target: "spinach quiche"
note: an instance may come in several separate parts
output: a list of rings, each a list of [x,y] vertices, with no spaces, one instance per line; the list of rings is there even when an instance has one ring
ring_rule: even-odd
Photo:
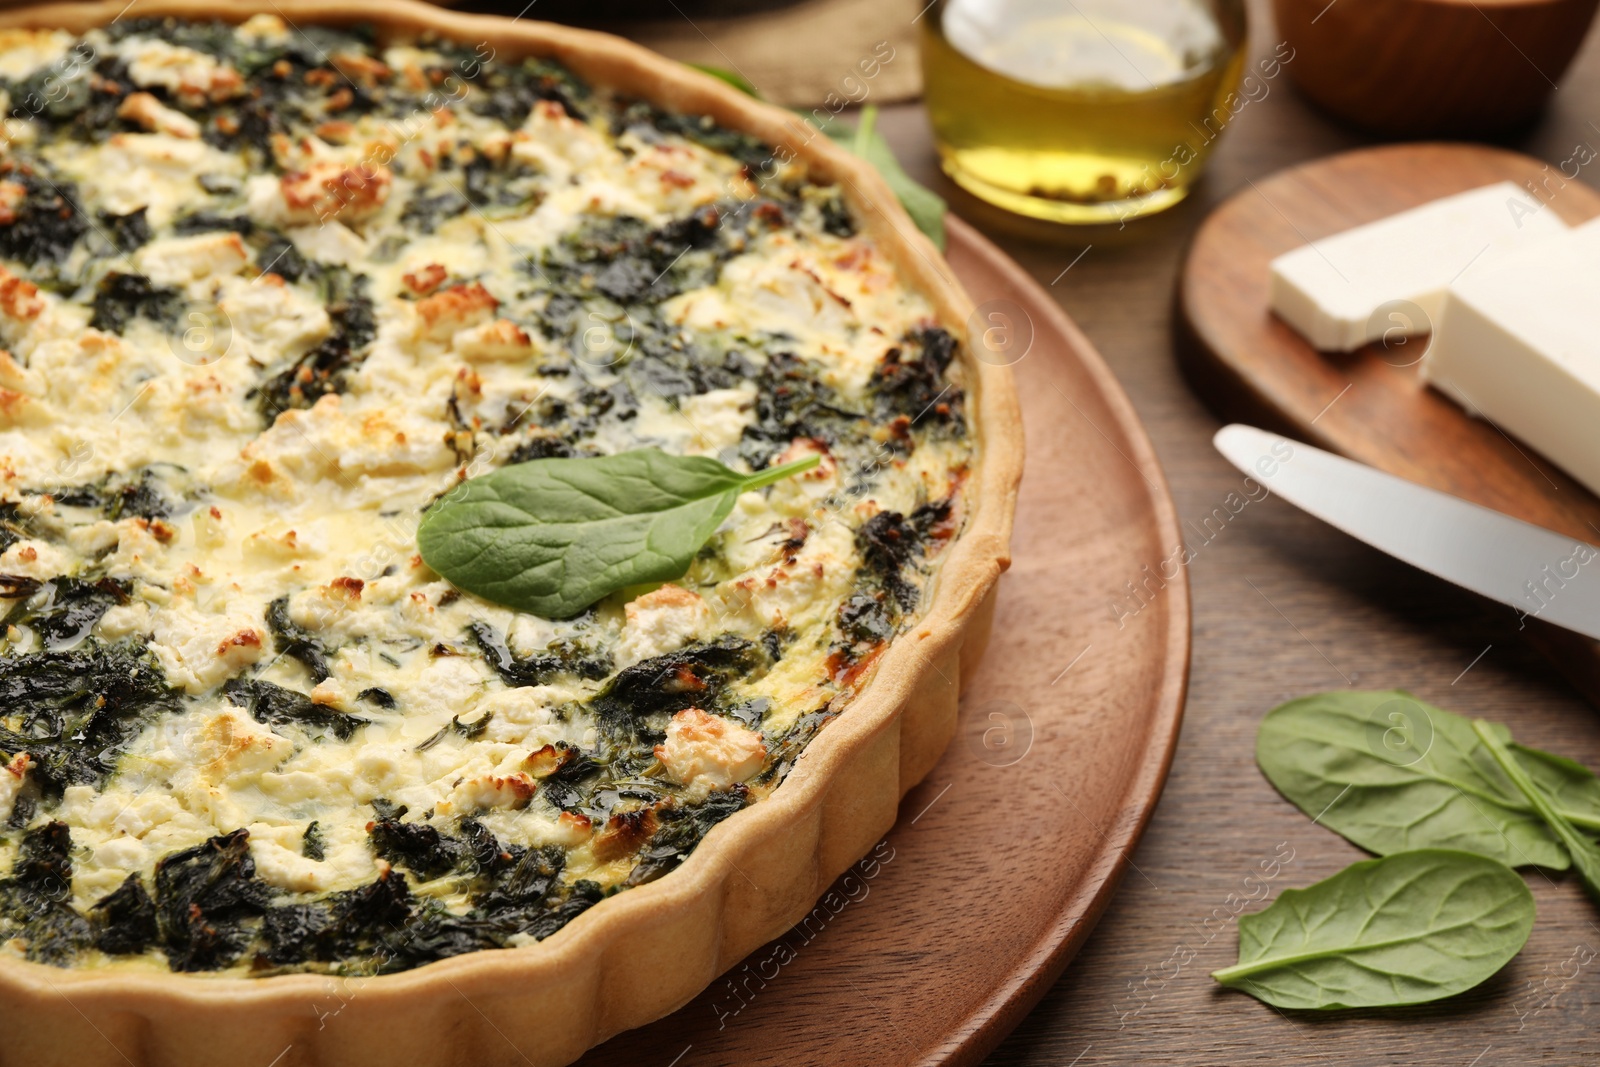
[[[891,823],[897,798],[930,768],[953,729],[958,678],[981,649],[1021,464],[1010,380],[968,350],[965,298],[878,177],[800,120],[617,40],[537,23],[455,15],[414,4],[143,3],[29,8],[0,19],[0,612],[0,1004],[73,992],[59,1030],[138,1028],[154,1062],[216,1062],[226,1049],[268,1061],[326,991],[359,978],[370,995],[345,997],[292,1062],[368,1062],[349,1042],[381,1033],[428,1063],[441,1026],[527,1034],[536,1062],[565,1063],[595,1040],[668,1011],[796,916]],[[555,484],[607,483],[547,565],[582,588],[609,553],[622,574],[641,552],[608,533],[617,516],[673,490],[676,456],[726,472],[734,487],[676,566],[542,613],[483,592],[539,533],[494,528],[470,582],[419,548],[418,528],[491,480],[538,474],[535,503],[561,511]],[[433,977],[477,992],[458,1026],[405,1006]],[[259,1029],[228,1028],[228,1012],[249,1005]],[[86,1035],[80,1064],[106,1058]]]

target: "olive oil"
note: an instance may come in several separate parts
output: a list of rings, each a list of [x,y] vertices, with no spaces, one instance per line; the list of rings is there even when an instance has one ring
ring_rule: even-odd
[[[1168,208],[1185,196],[1234,111],[1228,105],[1239,84],[1244,54],[1244,12],[1240,0],[941,0],[921,19],[926,101],[945,171],[971,193],[1011,211],[1061,222],[1090,223],[1123,220]]]

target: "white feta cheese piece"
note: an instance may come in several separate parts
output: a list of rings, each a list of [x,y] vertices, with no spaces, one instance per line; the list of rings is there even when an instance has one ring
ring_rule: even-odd
[[[530,357],[535,351],[533,340],[528,333],[515,323],[505,319],[496,319],[490,322],[459,331],[452,340],[452,347],[464,359],[471,362],[520,361]]]
[[[519,772],[505,775],[489,774],[466,778],[456,785],[447,798],[436,805],[435,810],[442,815],[467,814],[487,809],[500,808],[518,809],[526,806],[536,792],[537,784],[528,773]]]
[[[479,283],[475,283],[453,286],[418,301],[415,306],[417,339],[423,340],[444,341],[451,339],[458,331],[490,321],[500,302]]]
[[[288,847],[251,829],[249,844],[258,877],[267,884],[295,892],[320,892],[329,889],[331,870],[327,864],[306,857],[295,847]]]
[[[670,652],[682,647],[704,628],[711,618],[711,612],[703,599],[693,592],[676,585],[668,584],[629,602],[625,607],[625,623],[617,650],[618,666],[625,666]]]
[[[665,743],[655,746],[655,754],[674,781],[693,789],[708,791],[743,781],[761,768],[765,758],[765,749],[760,735],[730,720],[711,715],[697,708],[690,708],[675,714],[668,724]]]
[[[611,170],[620,159],[620,155],[593,126],[568,115],[562,106],[554,101],[538,101],[531,110],[523,128],[510,148],[513,158],[549,173],[560,183],[581,172],[596,173]]]
[[[243,612],[224,615],[210,614],[182,605],[174,605],[155,614],[151,647],[172,683],[190,693],[201,693],[213,688],[261,659],[265,648],[259,620]]]
[[[729,541],[744,541],[743,545],[725,544],[724,551],[750,565],[741,576],[718,584],[719,617],[727,619],[741,618],[759,629],[800,628],[817,623],[848,594],[854,582],[858,559],[852,530],[840,521],[824,521],[813,527],[808,524],[796,531],[786,523],[778,524],[777,537],[733,538]],[[740,500],[740,511],[745,514],[761,514],[765,502]],[[805,535],[797,547],[784,539],[798,532]]]
[[[242,336],[262,364],[269,364],[288,352],[297,352],[323,339],[330,331],[330,321],[324,307],[287,284],[279,275],[271,272],[272,263],[260,264],[268,273],[252,281],[236,277],[225,279],[220,306],[235,333]]]
[[[359,221],[376,213],[387,200],[392,182],[392,174],[387,167],[375,162],[351,165],[331,160],[320,160],[310,164],[303,170],[290,171],[279,180],[278,199],[271,204],[272,211],[281,221],[297,225],[323,224],[338,219],[346,223]]]
[[[275,14],[256,14],[246,20],[236,28],[235,33],[242,40],[252,43],[279,43],[290,37],[289,27],[282,18]]]
[[[42,67],[65,60],[74,40],[72,35],[60,30],[0,29],[0,77],[13,82],[19,82]],[[80,44],[76,64],[92,63],[93,51],[86,45]],[[66,75],[75,64],[70,61],[61,64]],[[27,108],[27,101],[19,101],[19,107]]]
[[[689,445],[697,452],[712,454],[737,445],[747,427],[754,422],[757,391],[753,384],[746,382],[735,388],[710,390],[706,393],[680,398],[679,410],[694,432]]]
[[[1452,286],[1431,346],[1421,367],[1424,379],[1471,411],[1527,442],[1595,492],[1600,493],[1600,341],[1593,304],[1600,287],[1600,219],[1552,240],[1516,253]]]
[[[33,765],[33,760],[27,752],[19,752],[7,763],[0,765],[0,815],[9,819],[17,799],[26,783],[27,772]]]
[[[201,140],[158,133],[115,133],[99,146],[56,147],[57,164],[78,181],[85,200],[113,214],[126,214],[144,206],[151,228],[160,228],[194,203],[196,173],[238,174],[243,170],[238,158],[223,152]]]
[[[133,121],[149,132],[158,132],[184,139],[194,139],[200,137],[201,127],[195,120],[181,112],[163,105],[153,94],[137,91],[126,96],[117,111],[118,116]]]
[[[11,576],[47,580],[64,573],[71,567],[71,558],[59,548],[43,540],[24,539],[13,544],[0,554],[0,572]]]
[[[1465,272],[1479,272],[1514,250],[1566,231],[1565,223],[1510,181],[1459,194],[1308,244],[1275,259],[1271,265],[1270,308],[1320,351],[1353,351],[1398,329],[1408,334],[1428,333],[1439,318],[1446,289]],[[1393,316],[1384,313],[1388,305],[1396,305]]]
[[[189,106],[198,107],[239,96],[245,91],[244,81],[238,71],[207,54],[153,37],[133,39],[123,44],[120,55],[128,62],[129,74],[134,83],[143,88],[161,87]]]
[[[136,266],[156,284],[168,286],[186,286],[193,282],[214,277],[235,274],[250,258],[238,233],[230,231],[218,231],[183,237],[165,238],[153,241],[139,250],[135,257]]]

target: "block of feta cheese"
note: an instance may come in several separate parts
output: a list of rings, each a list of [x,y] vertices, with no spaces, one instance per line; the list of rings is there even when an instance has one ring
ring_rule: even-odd
[[[1552,239],[1509,255],[1452,285],[1421,369],[1425,380],[1464,406],[1532,446],[1596,493],[1600,493],[1600,222],[1600,218]]]
[[[1508,181],[1448,197],[1305,245],[1275,259],[1271,265],[1270,308],[1320,351],[1352,351],[1399,329],[1405,334],[1428,333],[1437,319],[1447,287],[1460,276],[1482,269],[1509,252],[1567,230],[1565,223],[1522,188]]]

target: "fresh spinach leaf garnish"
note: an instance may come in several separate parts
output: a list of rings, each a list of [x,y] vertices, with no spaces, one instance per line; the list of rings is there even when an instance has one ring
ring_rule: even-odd
[[[1278,1007],[1299,1009],[1397,1006],[1439,999],[1475,986],[1495,972],[1524,945],[1533,921],[1533,898],[1510,866],[1532,864],[1558,869],[1575,866],[1592,896],[1600,902],[1600,846],[1583,832],[1600,828],[1600,778],[1575,761],[1515,744],[1507,726],[1455,715],[1398,690],[1323,693],[1288,702],[1269,713],[1258,732],[1257,759],[1262,771],[1284,796],[1336,832],[1385,858],[1361,862],[1306,890],[1289,890],[1261,912],[1240,918],[1240,962],[1212,976]]]
[[[727,69],[705,64],[688,64],[693,68],[720,80],[728,84],[743,93],[754,98],[761,99],[763,94],[746,78],[740,73]]]
[[[1332,1009],[1406,1005],[1433,1001],[1465,991],[1488,979],[1521,950],[1530,935],[1535,915],[1534,899],[1520,876],[1497,860],[1457,850],[1421,849],[1359,862],[1309,888],[1285,891],[1267,909],[1239,918],[1240,952],[1238,964],[1212,973],[1215,980],[1282,1009]]]
[[[569,618],[620,588],[681,577],[744,492],[758,489],[818,465],[819,455],[743,475],[710,458],[671,455],[652,448],[601,457],[546,459],[511,465],[465,482],[437,501],[423,517],[417,536],[422,558],[433,570],[462,589],[506,606],[552,618]]]
[[[1571,821],[1557,808],[1552,799],[1531,777],[1507,744],[1508,732],[1502,727],[1476,719],[1472,725],[1475,732],[1502,770],[1537,812],[1540,817],[1566,848],[1588,891],[1596,900],[1600,900],[1600,848],[1591,840],[1579,834]]]
[[[878,170],[918,228],[942,251],[946,244],[944,219],[949,207],[942,198],[910,177],[901,166],[885,138],[876,131],[877,108],[870,105],[862,109],[859,121],[855,126],[831,121],[817,124],[811,112],[801,112],[802,116],[815,125],[837,144],[869,162]],[[698,70],[720,80],[756,99],[762,99],[761,93],[746,79],[736,72],[708,65],[691,64]]]
[[[1479,853],[1513,866],[1533,865],[1559,870],[1569,866],[1568,850],[1527,798],[1505,775],[1470,720],[1419,700],[1402,690],[1321,693],[1291,701],[1269,712],[1257,735],[1257,760],[1264,774],[1285,797],[1326,827],[1379,855],[1420,847],[1456,848]],[[1589,830],[1600,829],[1600,780],[1577,764],[1542,752],[1516,747],[1517,764],[1544,784],[1565,818]],[[1509,731],[1497,725],[1497,737],[1509,743]]]
[[[1521,766],[1564,816],[1580,828],[1593,832],[1600,831],[1600,777],[1583,765],[1568,758],[1526,747],[1511,741],[1507,743]]]
[[[944,219],[949,207],[939,195],[917,182],[902,168],[885,138],[876,129],[877,108],[870,105],[863,108],[856,127],[833,121],[821,127],[822,131],[837,144],[865,160],[877,169],[919,230],[941,250],[947,246]]]

